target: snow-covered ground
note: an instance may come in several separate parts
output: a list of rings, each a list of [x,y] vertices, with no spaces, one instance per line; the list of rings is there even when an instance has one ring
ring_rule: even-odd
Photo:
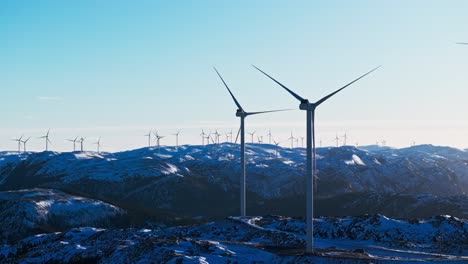
[[[46,189],[27,189],[29,190],[10,191],[0,192],[0,222],[1,242],[12,241],[37,232],[49,232],[67,229],[71,227],[90,226],[113,226],[108,224],[111,221],[124,214],[125,211],[115,206],[100,201],[67,194],[61,191]]]
[[[198,225],[167,228],[158,230],[136,229],[110,230],[91,228],[75,228],[67,232],[38,235],[25,239],[15,245],[6,245],[0,248],[0,261],[17,261],[25,263],[40,263],[49,262],[70,263],[74,262],[125,263],[297,263],[366,263],[406,262],[437,261],[437,262],[468,261],[467,229],[468,225],[467,221],[450,217],[438,217],[415,223],[399,221],[377,215],[357,218],[317,219],[316,240],[315,238],[316,252],[313,256],[304,254],[304,223],[300,220],[276,216],[262,217],[232,217],[225,220]],[[366,240],[362,237],[350,238],[358,227],[364,228],[369,236]],[[376,241],[383,232],[389,232],[386,241]],[[405,237],[405,243],[399,241],[403,233]],[[440,238],[439,233],[445,234]]]

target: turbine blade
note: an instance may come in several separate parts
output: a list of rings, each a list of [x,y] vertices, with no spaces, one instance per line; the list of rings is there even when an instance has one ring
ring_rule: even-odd
[[[468,45],[468,43],[462,42],[457,42],[456,44],[464,45]]]
[[[354,83],[361,79],[367,75],[371,73],[381,67],[381,65],[377,67],[368,72],[354,80],[344,86],[332,93],[324,97],[315,103],[316,106],[320,105],[322,103],[337,93]]]
[[[305,99],[298,95],[281,83],[257,67],[253,65],[252,66],[265,75],[282,87],[298,100],[302,102],[302,101],[306,100]]]
[[[236,144],[239,136],[240,134],[241,129],[239,128],[236,138],[235,143]]]
[[[244,111],[242,107],[233,94],[229,88],[220,74],[215,67],[213,67],[216,72],[220,78],[230,94],[235,103],[240,110]]]
[[[294,110],[292,109],[283,109],[279,110],[275,110],[265,111],[254,112],[250,112],[246,113],[247,117],[249,115],[261,114],[266,113],[276,112],[287,111]]]

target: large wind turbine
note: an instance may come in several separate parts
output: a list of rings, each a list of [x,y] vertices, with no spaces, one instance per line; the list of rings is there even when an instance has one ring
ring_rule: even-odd
[[[307,112],[306,116],[307,138],[307,153],[306,176],[306,216],[307,228],[306,245],[307,243],[306,252],[309,253],[313,253],[314,246],[313,243],[313,181],[316,175],[316,163],[315,140],[315,111],[318,106],[334,95],[355,82],[379,68],[380,66],[375,68],[356,79],[330,94],[322,98],[314,103],[310,103],[308,99],[303,98],[282,84],[266,73],[255,66],[251,65],[272,80],[282,87],[295,98],[300,101],[299,109]]]
[[[20,152],[21,148],[20,150],[21,146],[21,144],[23,136],[23,134],[21,137],[16,139],[12,139],[13,141],[17,141],[18,143],[18,152]]]
[[[245,217],[246,213],[246,205],[245,201],[246,195],[246,189],[245,185],[246,181],[246,176],[245,153],[245,119],[247,116],[265,113],[281,111],[286,111],[284,110],[276,110],[256,112],[246,112],[239,103],[233,94],[216,68],[214,69],[227,89],[237,107],[236,116],[240,118],[240,134],[241,140],[240,138],[241,148],[240,152],[241,166],[240,189],[240,215]]]
[[[48,146],[49,142],[51,145],[51,141],[49,139],[49,135],[50,129],[49,129],[46,134],[45,136],[39,137],[40,138],[44,138],[45,140],[45,142],[46,150],[44,151],[48,151]]]

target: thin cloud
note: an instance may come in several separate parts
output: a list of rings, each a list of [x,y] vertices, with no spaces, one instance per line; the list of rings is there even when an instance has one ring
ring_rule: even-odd
[[[36,99],[41,102],[58,102],[63,100],[63,98],[58,96],[37,96]]]

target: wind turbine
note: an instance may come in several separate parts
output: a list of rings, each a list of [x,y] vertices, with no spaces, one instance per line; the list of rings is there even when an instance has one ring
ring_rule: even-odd
[[[336,137],[332,140],[336,141],[336,147],[339,147],[339,138],[336,133]]]
[[[50,129],[49,129],[46,134],[45,136],[39,137],[40,138],[44,138],[45,140],[46,146],[46,150],[44,151],[48,151],[48,146],[49,142],[51,145],[51,141],[49,139],[49,135]]]
[[[302,149],[304,146],[303,142],[304,144],[304,137],[300,137],[301,141],[301,145]]]
[[[239,103],[233,94],[216,68],[214,68],[219,77],[228,91],[237,107],[236,116],[240,118],[240,140],[241,146],[240,155],[241,165],[240,188],[240,215],[245,217],[246,213],[246,205],[245,201],[246,195],[246,189],[245,185],[246,181],[246,176],[245,153],[245,119],[247,116],[266,113],[281,111],[285,110],[276,110],[256,112],[246,112]],[[252,143],[253,141],[253,133],[252,135]]]
[[[200,135],[202,138],[202,147],[204,144],[204,140],[206,135],[203,129],[202,128],[202,133]]]
[[[256,131],[252,132],[248,132],[248,133],[251,137],[251,143],[253,144],[254,143],[253,138],[253,137],[256,132]]]
[[[101,144],[100,143],[101,137],[99,137],[98,141],[93,144],[97,145],[97,152],[99,155],[100,151],[100,148]]]
[[[293,142],[295,138],[294,136],[293,138],[293,134],[291,130],[291,137],[287,139],[290,140],[291,140],[291,148],[295,147],[293,146]]]
[[[219,138],[221,134],[219,134],[217,130],[216,130],[214,134],[215,136],[215,143],[218,144],[219,144]]]
[[[273,141],[277,148],[276,149],[275,155],[276,153],[275,157],[276,156],[277,159],[278,157],[278,147],[280,143],[281,142],[276,142],[273,138]]]
[[[160,136],[155,130],[154,134],[156,138],[155,141],[156,139],[158,148],[160,147],[160,140],[166,136]]]
[[[17,141],[18,143],[18,152],[22,151],[21,150],[20,147],[21,149],[21,144],[23,136],[23,134],[20,138],[16,139],[12,139],[13,141]]]
[[[85,140],[85,138],[81,137],[79,142],[80,142],[81,149],[80,147],[82,153],[83,151],[83,143]]]
[[[73,142],[73,151],[75,152],[76,149],[75,146],[78,139],[78,135],[76,138],[72,140],[73,139],[68,139],[68,141]]]
[[[271,135],[272,137],[271,130],[270,128],[268,135],[267,133],[267,135],[269,138],[269,144],[271,144],[271,139],[272,141]]]
[[[306,211],[307,225],[306,234],[307,232],[306,241],[307,245],[306,250],[307,253],[313,253],[314,246],[313,241],[313,184],[316,173],[315,129],[315,111],[318,106],[334,95],[365,76],[376,70],[379,66],[375,68],[356,79],[330,94],[322,98],[314,103],[310,103],[308,99],[303,98],[255,66],[252,66],[282,87],[295,98],[300,101],[299,109],[307,111],[306,117],[307,137],[307,153],[306,176],[306,186],[307,190],[306,201]]]
[[[343,143],[345,143],[342,145],[346,146],[347,142],[347,133],[345,132],[343,137],[344,141]]]
[[[148,137],[148,147],[151,147],[151,136],[152,130],[153,129],[149,130],[149,133],[144,135],[146,137]]]
[[[171,134],[174,135],[176,136],[176,147],[178,147],[178,137],[181,131],[180,129],[177,133]]]
[[[263,142],[263,136],[257,136],[258,143],[262,144]]]
[[[23,141],[21,141],[23,144],[23,151],[26,152],[26,144],[31,138],[30,136],[29,138]]]

